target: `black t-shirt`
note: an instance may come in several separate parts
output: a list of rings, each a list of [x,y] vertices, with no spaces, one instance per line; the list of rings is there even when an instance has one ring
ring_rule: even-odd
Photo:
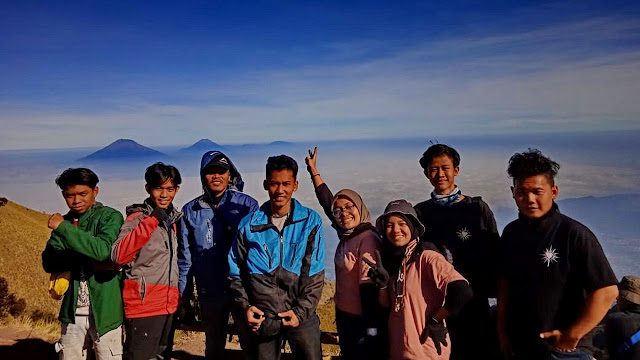
[[[501,277],[506,280],[508,288],[507,323],[506,328],[514,347],[526,352],[535,351],[547,352],[550,348],[550,342],[539,339],[539,333],[559,329],[565,329],[575,322],[585,303],[586,296],[594,291],[604,287],[617,284],[617,280],[596,237],[588,228],[576,221],[560,213],[556,204],[543,218],[531,221],[522,216],[505,227],[501,243]]]
[[[415,205],[418,218],[425,226],[425,233],[420,240],[433,242],[440,251],[469,282],[474,292],[474,298],[484,298],[486,304],[486,298],[496,296],[495,291],[497,282],[495,264],[497,245],[499,236],[494,216],[488,205],[479,197],[470,197],[465,195],[464,199],[448,207],[439,205],[432,200],[428,200]]]

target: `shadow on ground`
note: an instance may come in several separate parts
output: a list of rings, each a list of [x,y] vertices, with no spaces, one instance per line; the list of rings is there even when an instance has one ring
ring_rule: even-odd
[[[55,352],[54,345],[41,339],[33,339],[22,339],[16,340],[15,344],[8,346],[0,346],[0,359],[20,359],[57,360],[59,355]]]

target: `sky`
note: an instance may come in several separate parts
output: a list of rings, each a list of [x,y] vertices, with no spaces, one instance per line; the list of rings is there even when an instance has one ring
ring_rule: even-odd
[[[271,1],[249,2],[227,1],[3,1],[0,10],[0,150],[104,146],[119,138],[130,138],[148,146],[190,144],[204,137],[223,144],[287,141],[304,141],[416,136],[485,135],[640,129],[640,4],[636,1],[450,1],[396,2],[372,1]]]

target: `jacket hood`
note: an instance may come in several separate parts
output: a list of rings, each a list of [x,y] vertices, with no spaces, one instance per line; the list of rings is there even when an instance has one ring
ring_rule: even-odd
[[[200,175],[202,187],[204,192],[208,195],[208,188],[206,185],[205,179],[203,171],[217,156],[221,155],[225,156],[229,163],[230,179],[228,189],[230,189],[242,192],[244,187],[244,183],[242,179],[241,175],[229,157],[225,154],[219,151],[207,151],[202,157],[200,167]]]

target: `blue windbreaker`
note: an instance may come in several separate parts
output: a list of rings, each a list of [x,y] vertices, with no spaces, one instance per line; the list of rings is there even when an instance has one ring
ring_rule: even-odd
[[[198,294],[206,299],[214,299],[219,296],[226,294],[228,290],[227,276],[229,271],[227,258],[231,244],[241,219],[250,213],[258,209],[258,202],[250,196],[241,192],[244,184],[240,175],[233,163],[229,159],[231,180],[228,187],[217,206],[212,207],[207,201],[210,197],[202,171],[217,155],[225,155],[218,151],[211,151],[204,154],[201,162],[200,173],[204,194],[185,204],[182,210],[184,214],[181,220],[181,237],[178,250],[179,280],[179,286],[180,294],[184,294],[187,284],[187,275],[191,272],[195,277]]]
[[[292,309],[301,322],[315,314],[324,283],[324,265],[325,249],[321,218],[317,212],[303,206],[297,200],[291,199],[291,216],[287,219],[281,233],[272,223],[270,217],[270,202],[265,202],[258,211],[252,213],[243,219],[239,226],[237,236],[233,243],[229,256],[231,291],[236,306],[245,310],[252,304],[272,317],[279,313]]]

